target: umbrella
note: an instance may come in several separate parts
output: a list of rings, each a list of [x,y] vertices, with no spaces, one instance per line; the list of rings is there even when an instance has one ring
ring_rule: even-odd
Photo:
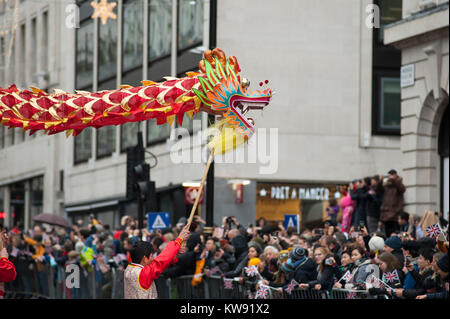
[[[55,225],[63,227],[70,227],[69,223],[62,217],[61,217],[57,215],[44,213],[42,214],[36,215],[33,219],[33,221],[38,222],[46,223],[51,225]]]

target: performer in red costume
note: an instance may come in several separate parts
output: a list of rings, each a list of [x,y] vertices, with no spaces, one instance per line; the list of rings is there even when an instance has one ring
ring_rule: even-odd
[[[8,254],[4,244],[7,240],[7,236],[4,230],[0,235],[0,299],[4,299],[3,298],[5,291],[4,287],[4,283],[12,281],[16,278],[16,271],[14,265],[8,259]]]
[[[186,225],[176,240],[169,242],[162,252],[154,259],[152,258],[153,249],[151,243],[142,241],[136,242],[130,251],[130,256],[132,261],[125,270],[124,277],[124,299],[158,299],[156,287],[154,282],[168,266],[178,261],[176,257],[184,241],[187,241],[190,235],[189,229],[189,225]]]

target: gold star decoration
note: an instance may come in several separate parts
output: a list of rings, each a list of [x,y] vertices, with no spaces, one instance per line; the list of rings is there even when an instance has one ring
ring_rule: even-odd
[[[115,8],[117,4],[116,2],[108,3],[107,0],[101,0],[99,4],[94,1],[91,2],[91,6],[95,9],[95,11],[91,17],[93,19],[100,17],[102,24],[106,24],[108,18],[115,19],[117,18],[116,14],[113,13],[113,9]]]

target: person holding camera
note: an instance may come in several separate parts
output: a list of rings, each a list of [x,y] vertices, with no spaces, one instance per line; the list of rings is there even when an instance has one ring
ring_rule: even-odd
[[[329,290],[333,288],[335,277],[339,278],[343,275],[340,271],[336,262],[331,252],[325,247],[319,246],[314,249],[314,260],[317,265],[317,279],[306,283],[302,283],[298,285],[302,289]]]
[[[419,256],[417,260],[417,264],[419,271],[416,270],[412,262],[411,258],[405,257],[405,265],[403,269],[403,272],[405,275],[409,273],[414,278],[416,284],[413,289],[408,289],[400,288],[394,289],[394,293],[395,293],[397,297],[403,297],[409,299],[415,299],[417,296],[427,292],[427,290],[432,288],[435,286],[433,278],[434,272],[432,268],[433,255],[433,251],[426,247],[422,247],[419,251]]]
[[[384,181],[383,188],[383,200],[380,208],[381,212],[380,217],[381,221],[384,223],[385,231],[386,236],[389,237],[395,232],[399,229],[398,221],[398,217],[403,210],[404,202],[404,194],[406,190],[401,177],[397,175],[397,171],[393,169],[388,172],[386,183]]]
[[[370,178],[366,177],[362,182],[358,180],[353,182],[352,182],[350,190],[351,199],[356,203],[355,215],[352,219],[353,225],[356,226],[362,222],[366,225],[366,220],[367,196],[369,191],[368,186],[370,183]]]

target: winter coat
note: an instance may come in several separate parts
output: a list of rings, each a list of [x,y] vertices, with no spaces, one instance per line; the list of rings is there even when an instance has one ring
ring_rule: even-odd
[[[242,260],[246,258],[248,254],[248,250],[247,241],[245,237],[241,235],[238,235],[231,240],[231,244],[234,248],[234,253],[235,261],[234,265],[232,265],[235,269],[242,261]]]
[[[238,265],[236,266],[234,270],[226,272],[224,275],[226,276],[224,277],[231,278],[238,277],[242,275],[242,272],[245,267],[247,267],[249,260],[247,256],[246,258],[242,259]]]
[[[294,271],[286,274],[286,284],[290,283],[292,279],[294,279],[299,283],[307,283],[315,279],[317,275],[316,265],[311,258],[307,258],[305,262],[300,264]]]
[[[350,190],[350,194],[353,201],[356,201],[356,206],[354,223],[355,225],[359,225],[360,221],[364,221],[365,223],[365,219],[367,214],[366,210],[367,206],[367,202],[368,188],[364,186],[355,190],[351,189]]]
[[[352,277],[348,283],[352,285],[354,288],[365,282],[367,278],[371,273],[368,269],[369,266],[376,267],[378,267],[371,263],[371,260],[365,257],[362,257],[361,259],[354,263],[354,268],[352,272]]]
[[[374,194],[367,193],[367,203],[366,201],[367,207],[367,216],[373,217],[379,219],[380,217],[380,209],[382,202],[383,197],[382,194],[373,189],[376,193]]]
[[[398,177],[397,179],[393,180],[389,179],[383,186],[383,201],[381,207],[381,213],[380,218],[383,222],[392,221],[397,221],[398,215],[402,212],[404,203],[404,194],[406,189],[402,182],[402,178]]]
[[[320,271],[320,266],[321,265],[317,266],[317,279],[308,283],[310,288],[314,288],[315,285],[320,284],[321,286],[321,290],[331,290],[333,287],[336,278],[336,280],[337,280],[341,278],[343,274],[340,271],[339,267],[336,266],[338,265],[329,266],[331,265],[323,265],[323,269],[321,270]],[[325,260],[330,257],[333,257],[330,255],[325,258]]]
[[[396,249],[391,252],[398,260],[403,267],[405,260],[405,259],[404,255],[401,249]]]
[[[352,200],[350,195],[349,194],[347,195],[341,199],[341,206],[343,210],[342,221],[342,231],[348,233],[350,229],[351,224],[352,216],[354,210],[353,205],[354,207],[354,203]]]
[[[425,294],[428,289],[435,288],[432,286],[436,286],[435,281],[433,278],[434,271],[431,268],[426,270],[421,274],[416,270],[409,272],[414,279],[416,283],[415,287],[412,289],[405,289],[403,292],[403,296],[408,299],[415,299],[419,295]]]

